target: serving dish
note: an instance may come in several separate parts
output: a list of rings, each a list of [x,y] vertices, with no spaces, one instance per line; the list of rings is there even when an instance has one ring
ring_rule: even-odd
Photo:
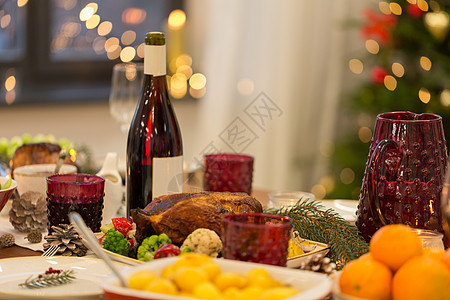
[[[308,299],[306,300],[317,299],[324,299],[331,293],[331,281],[326,275],[308,271],[296,270],[280,267],[261,264],[223,259],[214,259],[223,272],[235,272],[244,274],[255,268],[263,268],[267,270],[272,278],[276,280],[287,284],[299,290],[299,294],[289,298],[292,300]],[[187,300],[192,298],[160,294],[121,287],[118,280],[115,276],[111,276],[102,283],[102,287],[105,293],[105,300],[115,300],[122,299],[126,300],[157,299],[164,300],[168,299],[177,300]],[[126,278],[136,271],[146,269],[152,270],[156,275],[160,275],[163,269],[167,266],[173,264],[179,257],[171,257],[156,260],[137,266],[131,267],[120,271]]]
[[[329,245],[322,243],[317,242],[308,240],[303,240],[309,242],[311,246],[315,246],[315,249],[309,252],[299,255],[291,257],[288,257],[287,262],[287,268],[298,268],[304,260],[308,259],[311,255],[319,255],[322,257],[326,255],[330,249]],[[130,265],[136,265],[143,264],[144,262],[109,251],[110,250],[103,249],[104,252],[108,254],[110,258],[118,262]],[[103,236],[103,233],[95,233],[95,237],[99,238]]]
[[[70,300],[81,299],[85,300],[98,299],[102,299],[103,292],[101,288],[101,282],[112,273],[102,260],[94,258],[68,257],[58,256],[48,257],[35,256],[31,257],[21,257],[5,259],[0,259],[0,299],[59,299]],[[49,267],[62,270],[73,269],[75,272],[76,279],[67,284],[45,288],[31,289],[18,286],[18,284],[24,282],[28,277],[44,273]],[[119,269],[123,269],[126,265],[117,262],[113,262]]]

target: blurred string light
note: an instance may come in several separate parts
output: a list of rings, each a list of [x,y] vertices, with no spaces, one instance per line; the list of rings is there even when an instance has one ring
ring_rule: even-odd
[[[341,170],[340,175],[340,179],[342,183],[346,184],[350,184],[354,181],[355,177],[355,175],[354,171],[350,168],[345,168]]]
[[[141,43],[137,48],[136,53],[137,51],[137,55],[139,58],[143,58],[144,57],[145,47],[145,43]]]
[[[126,9],[125,9],[122,14],[122,22],[125,24],[134,25],[138,25],[142,23],[146,18],[146,12],[145,10],[140,8],[131,7]]]
[[[417,0],[417,5],[422,11],[427,12],[429,8],[427,1],[423,0]]]
[[[129,62],[133,60],[136,54],[136,50],[133,47],[129,46],[124,48],[123,48],[121,52],[120,53],[120,57],[122,62]]]
[[[101,20],[100,21],[100,16],[96,14],[93,14],[86,22],[86,28],[88,29],[92,29],[96,28],[99,24]]]
[[[246,96],[251,95],[254,91],[254,81],[248,78],[241,78],[237,83],[237,89],[240,94],[244,96]]]
[[[360,74],[362,73],[364,68],[363,69],[363,64],[361,60],[357,59],[351,59],[349,62],[349,68],[351,71],[352,72],[356,74]]]
[[[28,0],[17,0],[17,5],[18,7],[22,7],[26,5],[28,2]]]
[[[123,45],[129,45],[133,43],[136,39],[136,33],[134,31],[130,30],[128,30],[123,33],[121,37],[121,41]]]
[[[358,131],[358,136],[360,140],[364,143],[369,143],[372,137],[372,131],[369,127],[363,126],[364,127],[360,127],[360,128]]]
[[[99,36],[105,36],[109,34],[112,30],[113,26],[111,22],[107,21],[104,21],[98,26],[97,31]]]
[[[327,192],[325,187],[324,186],[320,184],[316,184],[311,188],[311,192],[315,197],[318,200],[323,199],[326,195]]]
[[[392,13],[396,15],[400,15],[402,14],[402,10],[401,6],[397,3],[396,2],[392,2],[389,4],[389,8]]]
[[[431,100],[431,95],[429,91],[425,88],[421,88],[418,94],[420,101],[426,104]]]
[[[368,39],[370,40],[366,40],[365,45],[367,51],[372,54],[378,54],[380,48],[379,43],[372,39]]]
[[[6,79],[4,85],[6,91],[5,96],[5,101],[8,105],[12,104],[15,100],[16,98],[16,94],[15,90],[16,86],[16,81],[15,70],[14,68],[6,69],[5,76]]]
[[[16,80],[15,76],[12,75],[8,77],[5,81],[5,88],[7,92],[11,91],[15,88],[16,84]]]
[[[391,13],[391,11],[389,3],[385,1],[380,1],[379,4],[379,8],[380,12],[381,12],[386,15],[390,15]]]
[[[396,89],[397,85],[397,81],[394,77],[390,75],[386,75],[384,78],[384,84],[387,89],[391,91],[394,91]]]
[[[7,14],[3,16],[2,16],[0,20],[0,26],[3,30],[5,28],[10,24],[11,20],[11,15]]]
[[[428,57],[422,56],[420,59],[420,64],[422,68],[426,71],[429,71],[430,70],[432,66],[432,62],[431,61]]]
[[[399,77],[403,77],[405,71],[403,65],[399,63],[396,62],[392,64],[392,71],[395,76]]]
[[[186,16],[185,12],[179,9],[175,9],[177,10],[173,10],[169,15],[168,20],[168,25],[169,29],[173,30],[177,30],[182,28],[184,25],[186,21]]]
[[[446,107],[449,107],[450,105],[450,90],[446,89],[442,91],[440,97],[441,104]]]
[[[414,5],[417,4],[417,0],[407,0],[407,2]]]

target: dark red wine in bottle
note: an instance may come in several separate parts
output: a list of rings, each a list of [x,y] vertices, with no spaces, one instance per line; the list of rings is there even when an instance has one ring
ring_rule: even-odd
[[[166,75],[166,50],[164,33],[156,32],[151,32],[146,34],[144,60],[144,77],[142,94],[132,121],[128,135],[127,148],[127,216],[130,216],[130,210],[147,206],[154,198],[162,195],[182,192],[183,174],[183,153],[181,133],[178,124],[168,93]]]

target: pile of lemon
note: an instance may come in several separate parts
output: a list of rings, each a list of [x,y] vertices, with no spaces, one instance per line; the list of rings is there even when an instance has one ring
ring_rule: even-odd
[[[339,284],[342,294],[353,296],[365,299],[386,300],[427,300],[450,299],[450,249],[446,251],[435,248],[423,249],[420,238],[408,226],[398,224],[384,226],[375,233],[370,242],[370,252],[351,262],[345,266],[339,279]]]
[[[188,253],[180,256],[177,261],[163,269],[161,276],[156,275],[155,272],[146,269],[137,271],[130,275],[128,279],[128,283],[130,288],[158,293],[188,297],[193,297],[199,299],[256,300],[275,300],[288,298],[298,293],[299,291],[275,280],[269,274],[265,268],[255,268],[251,270],[244,275],[233,272],[222,272],[220,267],[208,256],[195,253]]]

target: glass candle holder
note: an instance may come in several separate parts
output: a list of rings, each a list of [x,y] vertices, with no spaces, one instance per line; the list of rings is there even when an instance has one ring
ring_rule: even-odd
[[[56,174],[47,177],[48,224],[49,233],[51,231],[51,227],[70,223],[68,216],[69,212],[75,211],[79,213],[93,232],[99,232],[102,219],[102,215],[104,192],[104,185],[105,179],[99,176],[84,174]]]
[[[218,192],[241,192],[251,194],[252,185],[253,163],[254,160],[252,156],[237,154],[212,154],[204,156],[204,190]]]
[[[434,248],[443,249],[444,251],[443,234],[441,233],[429,230],[421,229],[413,229],[413,230],[419,237],[421,239],[423,248]]]
[[[224,258],[280,266],[286,266],[292,221],[287,217],[275,215],[251,213],[242,214],[228,215],[223,218],[223,228],[222,239],[224,246],[222,252]]]

